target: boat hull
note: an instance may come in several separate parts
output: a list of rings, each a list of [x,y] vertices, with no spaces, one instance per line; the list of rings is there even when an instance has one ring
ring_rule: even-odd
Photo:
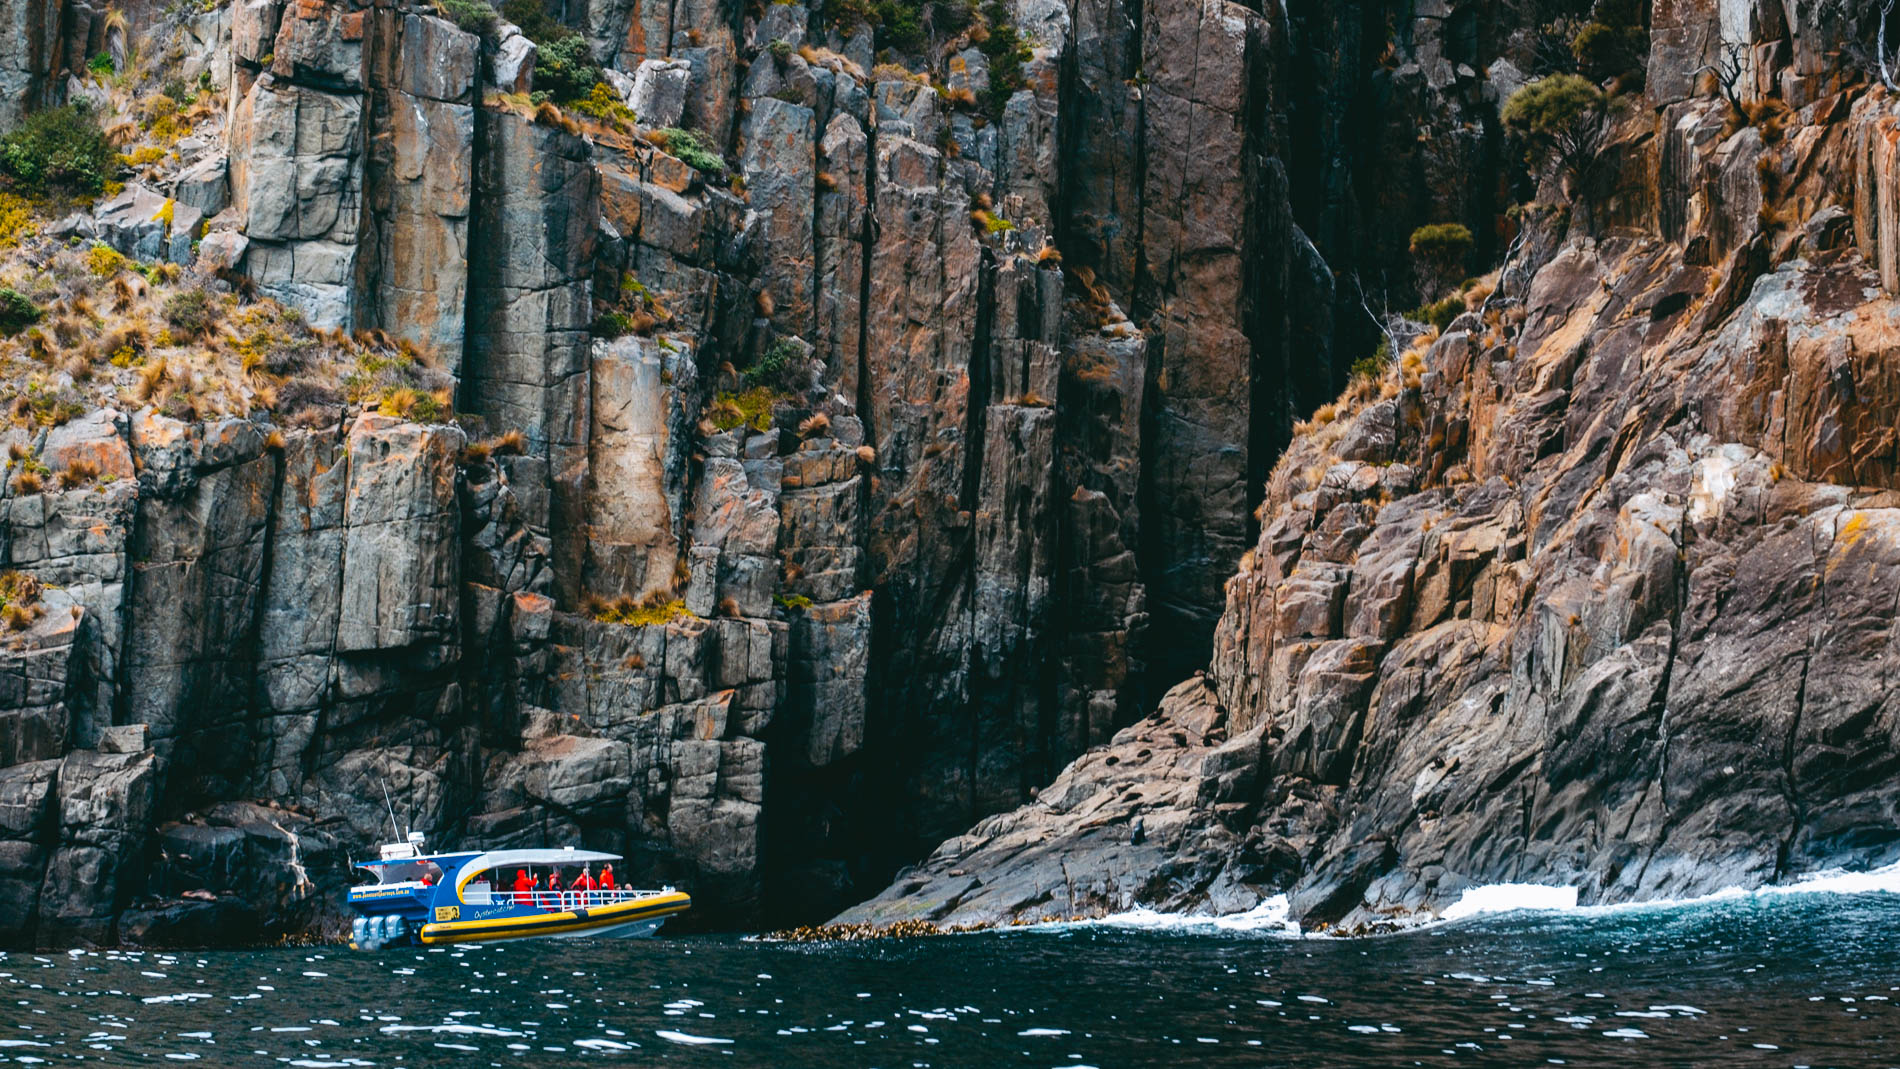
[[[690,897],[680,892],[672,892],[608,905],[535,914],[437,921],[422,925],[416,937],[426,945],[542,938],[634,938],[652,935],[670,916],[690,909]]]

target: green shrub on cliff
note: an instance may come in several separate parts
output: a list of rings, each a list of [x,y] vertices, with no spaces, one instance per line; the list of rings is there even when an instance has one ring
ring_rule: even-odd
[[[1625,89],[1639,87],[1649,48],[1649,34],[1642,24],[1642,4],[1635,0],[1599,0],[1595,7],[1592,20],[1584,24],[1571,41],[1571,50],[1583,74],[1599,82],[1614,78],[1626,79]],[[1636,80],[1637,85],[1626,84],[1632,79]]]
[[[746,369],[745,376],[749,383],[781,389],[790,389],[798,386],[791,380],[801,376],[806,349],[797,342],[785,337],[777,342]]]
[[[220,309],[203,287],[194,287],[173,293],[164,301],[163,314],[175,337],[184,340],[194,340],[204,335],[217,321]]]
[[[552,41],[575,32],[549,14],[542,0],[504,0],[501,9],[501,15],[520,29],[522,33],[538,44]]]
[[[1022,63],[1032,57],[1032,53],[1010,20],[1011,10],[1006,4],[993,0],[983,8],[988,31],[978,47],[989,59],[989,84],[987,92],[988,111],[993,119],[1000,119],[1010,97],[1018,90],[1027,87],[1027,80],[1022,70]]]
[[[102,192],[117,167],[117,154],[89,107],[72,105],[35,112],[0,141],[0,170],[18,186],[36,192],[55,190],[77,195],[95,195]]]
[[[1353,378],[1377,378],[1383,375],[1392,362],[1392,352],[1390,340],[1386,339],[1380,342],[1374,352],[1355,361],[1351,366],[1349,374]]]
[[[538,47],[533,82],[535,90],[548,92],[555,102],[565,104],[587,98],[595,86],[603,80],[602,69],[594,63],[586,38],[570,31],[570,35]]]
[[[537,94],[545,92],[555,103],[564,105],[588,97],[595,85],[605,79],[601,69],[595,62],[585,37],[549,14],[542,0],[506,0],[501,9],[501,16],[518,26],[524,34],[537,45],[533,82]]]
[[[713,150],[703,136],[692,131],[668,126],[655,134],[665,151],[698,170],[711,175],[723,174],[726,168],[725,159]]]
[[[1435,263],[1460,263],[1473,246],[1473,236],[1467,227],[1458,223],[1437,223],[1419,227],[1410,236],[1410,252]]]
[[[1466,303],[1462,296],[1451,296],[1439,301],[1431,302],[1405,313],[1405,318],[1432,325],[1442,330],[1447,329],[1452,321],[1460,314],[1467,310]]]
[[[762,386],[756,386],[739,393],[723,391],[717,394],[708,411],[708,417],[719,431],[728,431],[743,425],[762,433],[772,429],[772,409],[779,397],[772,389]]]
[[[488,39],[494,36],[500,17],[496,9],[484,0],[435,0],[436,9],[444,17],[455,23],[462,30]]]
[[[1606,131],[1607,98],[1603,91],[1583,76],[1559,73],[1525,86],[1512,95],[1500,113],[1505,125],[1524,145],[1534,161],[1559,167],[1573,180],[1582,178],[1592,167]]]
[[[0,336],[12,336],[39,321],[43,314],[42,310],[27,296],[9,287],[0,287]]]
[[[625,103],[616,91],[607,82],[595,82],[587,95],[573,101],[568,107],[571,112],[586,116],[601,123],[631,131],[636,121],[635,113]]]
[[[1467,227],[1458,223],[1436,223],[1416,228],[1410,237],[1409,250],[1417,260],[1426,297],[1438,291],[1462,274],[1465,261],[1473,246],[1473,236]]]

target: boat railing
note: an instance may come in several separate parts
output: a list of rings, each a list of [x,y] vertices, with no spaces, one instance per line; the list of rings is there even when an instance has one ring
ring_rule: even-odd
[[[545,909],[593,908],[660,895],[663,891],[628,888],[577,890],[492,891],[490,902],[539,907]]]

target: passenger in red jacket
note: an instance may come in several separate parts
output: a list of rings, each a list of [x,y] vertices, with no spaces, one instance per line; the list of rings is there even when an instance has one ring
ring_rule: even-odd
[[[605,864],[598,881],[599,890],[611,892],[616,888],[611,864]],[[609,894],[608,898],[613,897]]]
[[[579,905],[584,908],[592,904],[592,892],[596,889],[597,885],[589,867],[584,867],[582,872],[573,885],[577,895]]]
[[[516,903],[524,903],[530,900],[534,887],[534,883],[529,877],[526,869],[518,869],[512,887]]]
[[[548,896],[548,908],[552,911],[557,911],[564,908],[562,892],[563,888],[558,869],[550,873],[547,884]]]

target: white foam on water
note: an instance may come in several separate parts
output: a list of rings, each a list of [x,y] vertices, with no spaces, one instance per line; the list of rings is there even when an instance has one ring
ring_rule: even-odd
[[[501,1028],[457,1023],[447,1023],[434,1025],[386,1025],[377,1030],[385,1034],[396,1034],[412,1032],[470,1035],[481,1035],[503,1037],[521,1037],[526,1033]]]
[[[1578,891],[1575,887],[1549,886],[1530,884],[1496,884],[1467,889],[1459,900],[1440,914],[1440,920],[1450,921],[1474,916],[1528,910],[1574,910],[1577,906]]]
[[[1806,875],[1789,884],[1763,886],[1752,890],[1733,886],[1700,896],[1577,906],[1575,888],[1552,888],[1533,885],[1489,885],[1468,890],[1459,902],[1442,913],[1439,919],[1447,921],[1480,914],[1532,908],[1553,909],[1585,915],[1603,915],[1642,910],[1673,910],[1749,898],[1762,899],[1811,894],[1842,894],[1900,893],[1900,862],[1877,869],[1860,872],[1832,869]],[[1507,901],[1512,890],[1550,893],[1552,902],[1541,906],[1521,905],[1498,908],[1482,908],[1461,912],[1467,901],[1475,897],[1486,903]],[[1568,905],[1563,904],[1559,895],[1568,895]]]
[[[602,1038],[589,1038],[574,1041],[574,1046],[589,1049],[623,1051],[635,1049],[635,1045],[624,1043]]]
[[[1900,862],[1859,873],[1834,868],[1810,874],[1787,884],[1766,886],[1751,890],[1733,886],[1703,896],[1579,906],[1577,887],[1514,883],[1485,885],[1466,889],[1459,900],[1434,917],[1400,918],[1400,925],[1408,930],[1481,916],[1526,911],[1596,915],[1638,910],[1672,910],[1743,898],[1768,898],[1807,894],[1843,894],[1900,893]],[[1059,932],[1091,927],[1105,927],[1184,932],[1255,932],[1296,937],[1327,938],[1327,934],[1305,933],[1290,919],[1287,895],[1276,895],[1243,913],[1220,915],[1166,913],[1142,907],[1092,920],[1031,925],[1029,931]]]
[[[1241,913],[1221,915],[1165,913],[1144,907],[1085,921],[1059,922],[1033,926],[1032,930],[1060,931],[1092,927],[1112,927],[1151,930],[1250,932],[1292,935],[1299,934],[1298,926],[1287,919],[1290,911],[1287,895],[1282,894],[1270,897],[1249,910]]]
[[[656,1030],[655,1034],[661,1038],[677,1043],[691,1045],[732,1044],[733,1040],[726,1038],[720,1038],[700,1036],[669,1030]]]
[[[1043,1037],[1062,1036],[1071,1034],[1069,1030],[1049,1028],[1030,1028],[1017,1032],[1018,1037]]]

